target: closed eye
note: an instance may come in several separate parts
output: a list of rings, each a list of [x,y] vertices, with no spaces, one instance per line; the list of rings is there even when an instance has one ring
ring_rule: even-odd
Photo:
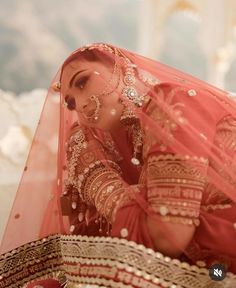
[[[75,81],[75,85],[73,86],[80,88],[78,89],[83,89],[86,85],[87,81],[89,80],[89,76],[82,76],[82,77]]]

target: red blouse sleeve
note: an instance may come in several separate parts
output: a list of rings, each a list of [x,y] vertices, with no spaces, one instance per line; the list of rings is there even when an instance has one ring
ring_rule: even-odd
[[[160,214],[163,221],[169,221],[192,225],[199,225],[199,214],[203,193],[205,189],[207,181],[207,171],[209,163],[207,152],[196,143],[206,140],[210,143],[214,134],[214,125],[215,119],[210,114],[205,116],[204,108],[201,104],[199,97],[203,97],[202,92],[191,88],[191,87],[168,83],[164,83],[156,87],[157,101],[161,101],[162,106],[152,100],[146,108],[146,113],[152,120],[157,129],[144,129],[144,145],[143,150],[144,161],[143,174],[140,180],[145,183],[147,188],[147,196],[149,205],[154,209],[154,211]],[[194,136],[187,131],[193,126],[198,132],[199,141],[196,142],[196,132]],[[158,135],[158,127],[165,133],[164,137]],[[203,122],[199,116],[202,114],[205,118]],[[206,121],[210,126],[206,127]]]

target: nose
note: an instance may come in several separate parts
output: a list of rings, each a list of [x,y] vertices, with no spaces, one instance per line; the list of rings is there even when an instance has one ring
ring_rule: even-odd
[[[79,111],[83,113],[84,112],[85,112],[87,108],[89,103],[88,102],[88,101],[84,99],[85,100],[79,99],[81,100],[77,101],[77,104],[76,102]]]
[[[86,110],[87,106],[88,108],[88,103],[84,103],[82,106],[82,109],[83,111]]]

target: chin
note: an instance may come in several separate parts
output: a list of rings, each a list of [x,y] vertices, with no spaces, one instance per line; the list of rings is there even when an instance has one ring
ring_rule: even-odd
[[[98,123],[80,123],[86,127],[91,128],[99,129],[100,130],[105,130],[103,131],[110,129],[105,126],[107,125],[102,125]]]
[[[104,131],[108,131],[108,132],[113,130],[118,126],[119,126],[120,121],[119,120],[117,121],[113,121],[116,120],[112,118],[112,119],[107,118],[107,120],[101,119],[97,122],[95,123],[87,122],[82,124],[86,125],[85,126],[98,129]]]

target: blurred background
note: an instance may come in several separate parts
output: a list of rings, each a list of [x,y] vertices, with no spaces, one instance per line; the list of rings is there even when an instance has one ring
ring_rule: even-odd
[[[0,0],[0,170],[0,239],[13,200],[35,130],[50,81],[65,58],[74,50],[80,46],[94,42],[106,42],[135,51],[198,77],[232,93],[236,92],[236,0],[82,0],[20,0]]]

